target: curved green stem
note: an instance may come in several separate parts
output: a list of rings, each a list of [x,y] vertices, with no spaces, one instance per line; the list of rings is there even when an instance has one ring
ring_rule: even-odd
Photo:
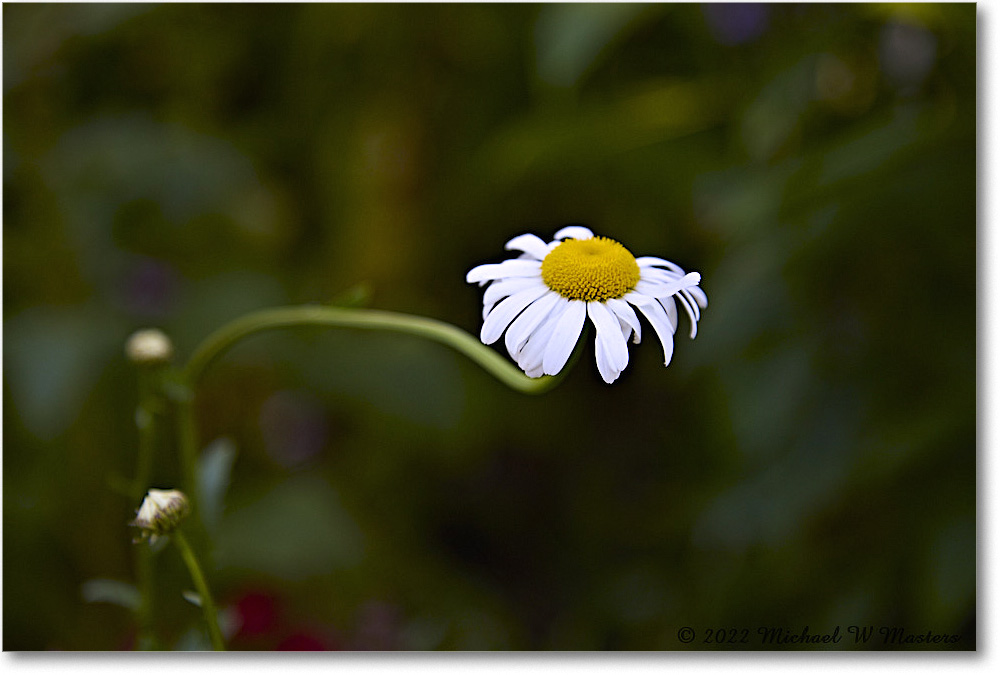
[[[240,339],[254,333],[284,327],[313,325],[397,332],[431,339],[454,349],[468,357],[509,387],[523,393],[538,394],[548,391],[558,383],[568,368],[564,368],[559,375],[530,378],[503,357],[466,332],[448,323],[418,316],[386,311],[313,305],[267,309],[249,314],[224,326],[209,336],[192,356],[183,373],[185,381],[192,388],[211,362]]]
[[[198,382],[210,364],[238,341],[255,333],[281,328],[300,326],[322,326],[385,331],[414,335],[439,342],[467,356],[489,373],[514,390],[530,394],[543,394],[559,383],[579,356],[584,339],[580,340],[568,363],[558,375],[529,378],[513,364],[471,335],[451,324],[423,317],[387,311],[317,305],[305,305],[267,309],[251,313],[226,324],[207,337],[195,351],[185,367],[178,373],[180,381],[174,388],[172,397],[176,406],[176,418],[179,450],[183,484],[191,502],[195,522],[200,522],[198,499],[197,464],[199,448],[194,410],[194,392]]]
[[[225,651],[226,647],[220,630],[214,601],[194,551],[181,531],[177,529],[172,535],[175,540],[201,599],[201,605],[208,627],[209,634],[214,650],[219,651]]]

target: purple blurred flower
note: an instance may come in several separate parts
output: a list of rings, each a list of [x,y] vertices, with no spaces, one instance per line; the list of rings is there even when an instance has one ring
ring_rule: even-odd
[[[124,272],[120,288],[121,300],[127,311],[141,317],[161,318],[170,313],[176,298],[179,281],[177,272],[171,265],[157,259],[141,256],[135,256]]]
[[[761,36],[768,26],[769,8],[766,4],[752,3],[703,4],[702,10],[712,34],[719,43],[726,45],[737,45],[751,42]]]
[[[328,431],[324,408],[318,401],[304,393],[292,391],[278,391],[261,405],[259,422],[268,455],[277,462],[290,468],[307,461],[321,452],[327,441]]]
[[[879,50],[881,66],[885,74],[894,84],[903,89],[915,87],[921,84],[935,64],[937,51],[937,40],[931,32],[921,26],[913,23],[893,20],[884,26],[881,34]]]

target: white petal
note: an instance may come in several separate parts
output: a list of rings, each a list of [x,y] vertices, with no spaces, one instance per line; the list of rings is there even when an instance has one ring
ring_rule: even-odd
[[[597,343],[603,343],[615,369],[619,371],[623,370],[628,364],[628,352],[627,343],[620,329],[616,316],[601,302],[587,302],[587,313],[597,329]]]
[[[509,277],[524,277],[540,275],[541,261],[513,259],[497,264],[486,264],[475,267],[467,273],[466,279],[467,283]]]
[[[637,316],[631,306],[623,300],[614,298],[606,301],[608,308],[612,310],[622,323],[628,326],[635,334],[634,343],[639,344],[641,337],[641,325]]]
[[[707,296],[703,290],[699,287],[692,287],[688,289],[691,294],[695,299],[698,305],[702,308],[707,308],[708,304]]]
[[[669,297],[658,299],[658,302],[664,309],[670,322],[671,328],[673,333],[676,333],[678,322],[678,315],[675,301],[673,296]]]
[[[574,225],[564,227],[555,233],[554,239],[559,240],[567,238],[578,239],[589,239],[594,237],[593,231],[583,226]]]
[[[525,371],[525,374],[529,377],[534,378],[538,378],[544,375],[544,372],[541,365],[540,365]]]
[[[640,268],[665,267],[674,271],[681,275],[685,274],[684,269],[672,262],[656,257],[646,256],[636,258],[636,262]]]
[[[490,308],[502,299],[527,288],[544,285],[540,279],[529,277],[517,277],[509,279],[505,279],[493,282],[486,290],[483,297],[484,309],[484,318],[489,312]]]
[[[587,302],[579,300],[570,300],[567,308],[554,327],[551,337],[546,347],[543,362],[544,372],[549,375],[557,375],[565,365],[574,347],[579,339],[586,315]]]
[[[641,280],[635,285],[635,292],[658,298],[673,295],[685,288],[696,285],[700,280],[700,274],[693,272],[673,282],[660,284]]]
[[[650,281],[656,283],[670,283],[683,277],[685,275],[669,270],[649,267],[640,269],[640,279],[644,281]]]
[[[623,299],[638,307],[658,302],[656,298],[639,292],[632,291],[623,296]]]
[[[526,372],[536,369],[541,369],[545,350],[551,338],[554,327],[569,305],[569,300],[559,295],[555,305],[543,321],[533,332],[517,354],[516,360],[519,366]]]
[[[640,311],[644,314],[651,324],[660,340],[664,350],[664,366],[668,365],[672,357],[673,349],[673,332],[670,325],[669,320],[663,308],[659,303],[654,301],[653,303],[644,305],[638,305]]]
[[[543,283],[537,286],[520,291],[502,301],[493,309],[484,322],[481,331],[481,339],[484,344],[493,344],[519,313],[530,304],[549,291]]]
[[[549,248],[545,242],[537,236],[529,233],[520,235],[507,242],[504,249],[522,251],[532,258],[539,260],[544,259],[549,252]]]
[[[550,291],[528,306],[514,321],[507,330],[505,337],[505,344],[510,355],[516,360],[518,352],[528,339],[533,331],[543,322],[557,303],[560,297],[557,293]]]
[[[598,338],[595,341],[595,347],[597,366],[603,380],[609,384],[613,383],[617,378],[620,373],[612,363],[612,358],[609,353],[606,343]]]
[[[679,294],[688,304],[693,312],[693,314],[695,321],[700,320],[700,309],[690,292],[690,289],[684,289]]]
[[[685,298],[683,294],[679,294],[675,297],[681,302],[688,314],[691,325],[690,337],[693,339],[697,336],[697,318],[694,313],[695,311]]]
[[[634,330],[626,323],[619,318],[617,318],[620,328],[624,337],[626,341],[634,335]],[[639,342],[634,341],[635,345]],[[638,337],[638,335],[635,336]]]

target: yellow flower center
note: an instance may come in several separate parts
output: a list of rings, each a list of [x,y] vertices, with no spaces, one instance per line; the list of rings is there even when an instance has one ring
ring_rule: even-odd
[[[583,240],[571,239],[565,240],[546,255],[541,266],[542,279],[550,289],[569,299],[602,302],[611,298],[620,298],[633,289],[640,278],[640,270],[633,255],[617,241],[602,236]]]

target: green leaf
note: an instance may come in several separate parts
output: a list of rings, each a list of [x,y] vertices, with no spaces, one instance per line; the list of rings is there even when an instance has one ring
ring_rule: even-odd
[[[75,422],[103,369],[115,356],[120,357],[126,331],[122,321],[94,303],[72,307],[42,306],[32,307],[4,321],[5,377],[9,383],[12,402],[26,428],[39,439],[53,440],[63,433]]]
[[[137,588],[131,584],[115,580],[98,578],[86,581],[81,586],[81,594],[85,602],[93,603],[100,602],[115,604],[133,611],[137,611],[141,604],[141,596]]]
[[[594,3],[596,4],[556,4],[545,6],[540,10],[535,32],[538,73],[543,80],[550,84],[562,87],[574,86],[585,72],[595,64],[612,42],[624,36],[627,28],[645,9],[643,5]]]
[[[225,495],[229,485],[232,467],[236,457],[236,447],[230,438],[220,438],[211,443],[199,459],[198,474],[200,506],[204,523],[210,532],[214,532],[217,528],[222,515]]]
[[[187,601],[193,605],[197,607],[202,607],[202,600],[201,596],[197,592],[189,590],[184,590],[182,593],[183,598]]]

